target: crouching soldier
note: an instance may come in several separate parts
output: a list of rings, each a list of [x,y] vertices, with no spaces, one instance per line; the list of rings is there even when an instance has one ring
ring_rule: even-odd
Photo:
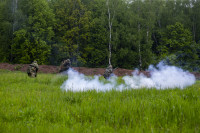
[[[103,75],[105,79],[108,79],[111,75],[113,72],[113,70],[112,65],[109,65],[106,69]]]
[[[71,62],[68,58],[67,60],[65,60],[61,63],[60,67],[59,72],[67,71],[71,66]]]
[[[33,64],[30,64],[27,70],[27,73],[29,77],[37,77],[37,73],[39,68],[37,62],[38,61],[34,61],[34,62],[31,63]]]

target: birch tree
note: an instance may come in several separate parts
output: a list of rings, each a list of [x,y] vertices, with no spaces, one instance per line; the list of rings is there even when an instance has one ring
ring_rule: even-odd
[[[111,65],[111,61],[112,51],[111,53],[112,49],[112,26],[115,15],[115,11],[117,10],[115,10],[117,5],[117,1],[115,0],[107,0],[106,3],[108,15],[108,19],[109,33],[109,57],[108,55],[109,61],[109,65]]]

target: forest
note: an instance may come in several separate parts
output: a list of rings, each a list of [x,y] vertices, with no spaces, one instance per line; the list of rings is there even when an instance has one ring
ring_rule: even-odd
[[[156,64],[161,61],[169,65],[177,66],[190,71],[200,71],[200,0],[0,0],[0,62],[23,64],[31,63],[33,60],[37,60],[39,64],[54,65],[60,65],[61,61],[68,58],[72,61],[72,66],[97,67],[106,67],[109,63],[116,67],[131,69],[137,68],[141,70],[145,70],[152,64]]]

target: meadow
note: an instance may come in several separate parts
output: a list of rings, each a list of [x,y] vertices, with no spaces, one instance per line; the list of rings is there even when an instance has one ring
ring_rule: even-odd
[[[117,91],[114,89],[110,91],[102,92],[98,92],[94,90],[90,91],[82,92],[63,91],[60,87],[67,78],[65,75],[51,74],[45,74],[39,73],[37,78],[29,78],[25,73],[16,71],[14,72],[4,70],[0,70],[0,133],[7,133],[18,132],[23,133],[32,132],[45,133],[82,132],[92,133],[97,132],[122,132],[120,133],[128,132],[132,133],[149,132],[193,132],[200,133],[200,81],[198,81],[193,85],[184,89],[171,89],[159,90],[154,88],[150,89],[143,88],[141,89],[129,89],[121,91]]]

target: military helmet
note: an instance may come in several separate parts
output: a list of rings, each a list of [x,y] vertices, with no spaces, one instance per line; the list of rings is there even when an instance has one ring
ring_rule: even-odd
[[[35,61],[34,59],[33,63],[37,63],[36,59]]]
[[[65,60],[68,62],[70,62],[70,59]]]

